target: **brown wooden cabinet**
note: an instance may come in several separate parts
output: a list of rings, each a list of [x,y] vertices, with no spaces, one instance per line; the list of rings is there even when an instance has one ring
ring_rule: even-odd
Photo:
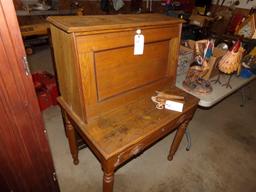
[[[78,164],[78,152],[75,137],[75,130],[80,134],[101,162],[104,173],[103,192],[112,192],[114,172],[118,167],[144,150],[175,129],[179,127],[169,154],[169,160],[172,158],[182,138],[184,131],[196,108],[198,99],[175,88],[176,68],[179,48],[182,21],[177,19],[157,14],[142,14],[137,15],[89,16],[49,17],[56,65],[61,95],[58,100],[67,115],[66,120],[66,129],[71,151],[75,164]],[[150,98],[156,90],[163,90],[180,95],[185,96],[186,102],[182,113],[164,110],[157,110]],[[137,28],[141,30],[145,40],[143,55],[134,55],[134,38]],[[79,126],[71,126],[75,124]]]
[[[178,54],[180,32],[181,28],[181,21],[157,14],[150,15],[146,14],[143,15],[94,16],[80,17],[73,16],[69,17],[49,17],[48,19],[51,23],[51,29],[53,44],[61,95],[65,101],[80,118],[86,122],[100,113],[120,105],[124,102],[129,102],[145,92],[149,91],[166,82],[174,82],[176,74],[176,66]],[[142,33],[145,38],[145,46],[144,54],[140,56],[133,56],[134,37],[137,29],[141,29]]]

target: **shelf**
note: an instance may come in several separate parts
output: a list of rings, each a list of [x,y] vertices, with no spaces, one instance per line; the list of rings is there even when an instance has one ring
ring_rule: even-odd
[[[19,16],[28,16],[43,15],[71,15],[75,13],[77,11],[75,10],[52,10],[36,11],[30,11],[20,10],[16,10],[16,15]]]

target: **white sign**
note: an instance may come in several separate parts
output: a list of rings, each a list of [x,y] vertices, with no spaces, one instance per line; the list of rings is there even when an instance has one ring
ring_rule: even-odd
[[[165,105],[165,109],[176,111],[181,112],[183,111],[183,103],[176,102],[174,101],[166,100]]]
[[[135,32],[137,33],[134,38],[134,55],[143,55],[144,49],[144,37],[141,33],[141,30],[139,29]]]

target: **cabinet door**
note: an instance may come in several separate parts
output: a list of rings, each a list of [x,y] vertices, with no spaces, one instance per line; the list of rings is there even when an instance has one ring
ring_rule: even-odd
[[[24,48],[20,33],[13,2],[8,0],[0,0],[0,88],[0,174],[0,191],[42,192],[59,191],[58,184],[56,178],[52,159],[41,114],[39,108],[33,85],[31,76],[24,68],[23,58],[25,54]]]

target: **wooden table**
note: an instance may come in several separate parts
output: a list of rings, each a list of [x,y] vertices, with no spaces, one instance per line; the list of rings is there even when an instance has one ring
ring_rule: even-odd
[[[185,103],[183,112],[176,112],[164,109],[162,110],[156,109],[154,104],[150,98],[154,93],[147,95],[125,105],[101,115],[88,124],[85,124],[78,116],[74,114],[70,108],[65,102],[62,97],[58,98],[60,105],[67,115],[66,122],[66,128],[71,152],[74,164],[78,164],[78,150],[75,137],[75,130],[79,133],[86,142],[90,149],[96,156],[100,162],[104,173],[103,180],[103,192],[109,192],[113,191],[114,173],[116,169],[117,169],[126,162],[135,157],[167,135],[172,132],[177,128],[177,130],[168,155],[168,159],[172,160],[175,153],[183,137],[185,130],[197,107],[198,99],[193,96],[186,93],[177,88],[172,87],[165,91],[175,94],[180,95],[185,97]]]

